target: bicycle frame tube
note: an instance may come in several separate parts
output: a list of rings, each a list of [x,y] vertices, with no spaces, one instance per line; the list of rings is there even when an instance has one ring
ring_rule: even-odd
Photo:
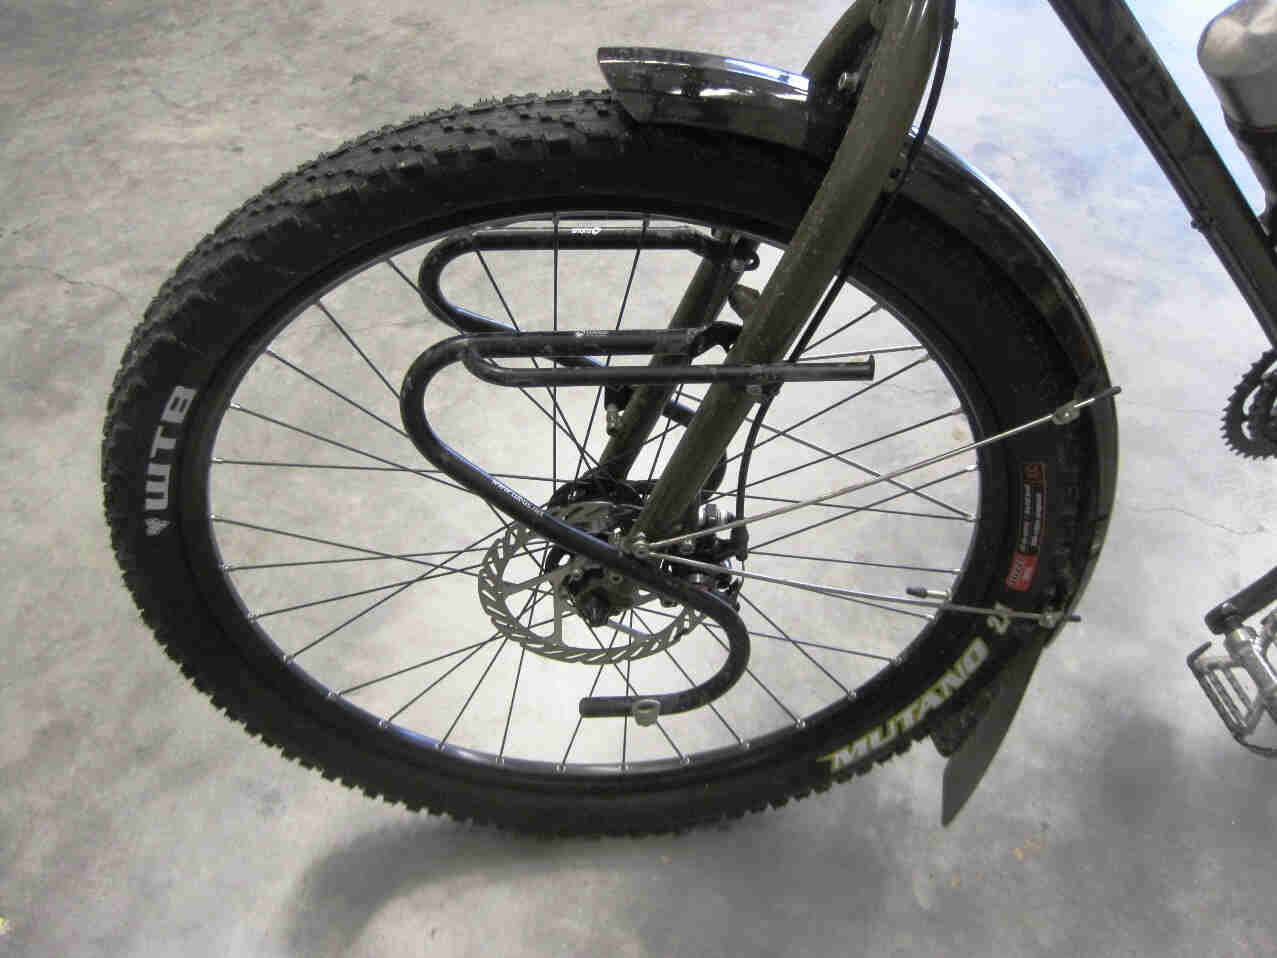
[[[1048,0],[1164,171],[1189,212],[1194,227],[1202,232],[1243,296],[1269,340],[1277,347],[1277,263],[1268,237],[1192,111],[1124,0]]]

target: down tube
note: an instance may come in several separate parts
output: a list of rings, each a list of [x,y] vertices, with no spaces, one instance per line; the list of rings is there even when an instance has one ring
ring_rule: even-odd
[[[1096,71],[1157,160],[1191,215],[1194,226],[1202,232],[1237,286],[1270,341],[1277,347],[1277,261],[1259,222],[1152,45],[1123,0],[1048,0]]]

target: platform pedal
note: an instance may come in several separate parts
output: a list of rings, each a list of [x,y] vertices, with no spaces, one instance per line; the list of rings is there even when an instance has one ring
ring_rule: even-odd
[[[1205,655],[1212,643],[1205,643],[1188,656],[1187,663],[1216,711],[1236,740],[1248,750],[1270,758],[1277,758],[1277,747],[1261,745],[1253,741],[1266,715],[1277,725],[1277,672],[1267,654],[1277,637],[1277,610],[1262,620],[1260,633],[1241,623],[1229,630],[1224,639],[1224,654],[1209,657]],[[1243,672],[1253,686],[1253,694],[1238,674]]]

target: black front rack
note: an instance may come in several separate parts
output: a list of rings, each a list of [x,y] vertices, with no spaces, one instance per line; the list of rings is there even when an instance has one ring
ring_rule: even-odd
[[[841,363],[778,363],[743,365],[691,365],[692,360],[714,346],[725,346],[737,328],[727,323],[716,323],[695,329],[532,333],[484,332],[450,338],[427,349],[410,365],[399,398],[404,426],[415,446],[434,466],[492,505],[570,554],[583,557],[669,600],[715,620],[725,633],[729,647],[726,662],[712,678],[685,691],[651,696],[590,697],[579,702],[582,717],[670,714],[701,708],[727,692],[744,673],[751,652],[747,629],[736,610],[721,597],[662,571],[658,560],[644,561],[619,547],[562,521],[542,506],[531,502],[458,453],[438,436],[424,413],[424,396],[431,379],[444,368],[459,361],[481,380],[506,387],[673,385],[683,383],[729,383],[760,396],[792,381],[868,380],[874,377],[873,357]],[[680,365],[604,366],[590,356],[645,355],[674,358]],[[528,370],[497,365],[494,359],[545,359],[556,365]]]

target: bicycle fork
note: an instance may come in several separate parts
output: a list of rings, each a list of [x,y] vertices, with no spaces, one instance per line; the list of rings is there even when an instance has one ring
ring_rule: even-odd
[[[792,344],[870,222],[884,184],[889,184],[923,95],[939,43],[941,5],[931,0],[895,0],[870,7],[867,18],[881,33],[854,112],[829,171],[774,272],[745,320],[744,328],[725,361],[726,365],[778,363]],[[682,531],[685,515],[758,397],[730,383],[711,386],[629,533],[630,543],[642,536],[651,542]],[[632,399],[603,458],[623,464],[630,461],[655,422],[665,397],[641,394]],[[729,290],[712,282],[705,265],[693,283],[689,296],[702,288],[700,305],[716,314]],[[857,4],[847,17],[864,18],[866,4]],[[686,323],[693,326],[708,321],[704,312]]]

